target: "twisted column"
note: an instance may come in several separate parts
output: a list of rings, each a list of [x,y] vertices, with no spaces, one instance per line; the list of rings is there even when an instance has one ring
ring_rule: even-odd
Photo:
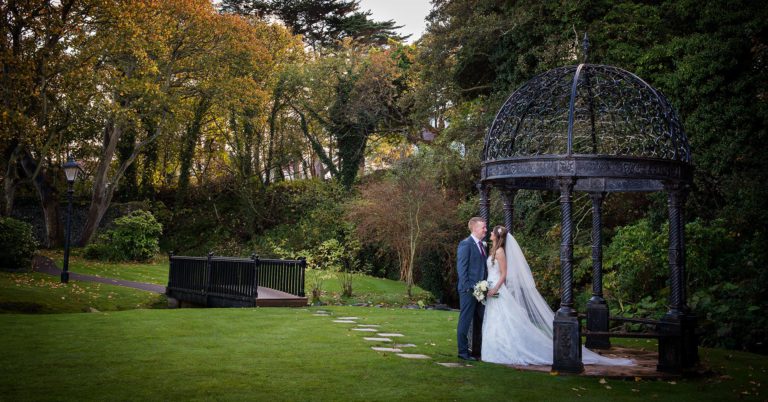
[[[518,189],[506,189],[501,192],[502,196],[503,203],[504,219],[506,230],[511,234],[513,233],[514,213],[514,200]]]
[[[477,187],[480,194],[480,215],[486,223],[489,230],[486,236],[486,241],[490,234],[490,199],[489,201],[490,186],[486,184],[482,183],[478,183]]]
[[[573,299],[573,229],[572,206],[572,193],[575,180],[572,178],[564,178],[559,180],[560,190],[560,198],[562,218],[561,231],[561,244],[560,251],[561,273],[561,303],[560,308],[557,313],[559,315],[575,315]]]
[[[593,296],[602,299],[603,295],[602,278],[602,261],[603,257],[602,250],[602,206],[604,199],[606,193],[591,193],[590,195],[592,202],[592,271],[593,281],[592,288]]]
[[[575,181],[573,177],[559,179],[562,216],[560,260],[561,264],[561,305],[554,318],[553,327],[553,359],[552,370],[561,372],[578,373],[583,371],[581,340],[581,329],[577,313],[573,306],[573,241],[572,194]]]
[[[609,308],[603,297],[602,275],[602,205],[605,197],[605,193],[601,192],[591,193],[592,206],[592,296],[588,302],[586,308],[586,315],[587,319],[586,326],[589,332],[607,332],[609,329]],[[610,337],[603,335],[596,335],[589,333],[586,336],[586,346],[590,348],[607,349],[611,347]]]
[[[682,237],[683,227],[681,209],[683,196],[682,192],[682,188],[679,184],[675,183],[665,186],[668,193],[669,233],[669,241],[668,258],[670,269],[670,283],[669,310],[667,314],[673,316],[680,316],[684,302],[683,251],[682,247],[683,243]]]

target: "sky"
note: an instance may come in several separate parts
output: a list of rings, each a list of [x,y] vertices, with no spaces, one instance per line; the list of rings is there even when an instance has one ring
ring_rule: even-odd
[[[399,25],[405,26],[399,30],[399,33],[405,35],[409,34],[413,35],[407,41],[411,43],[418,39],[424,32],[426,25],[425,19],[431,9],[431,5],[429,0],[360,0],[360,10],[370,10],[372,14],[372,18],[377,21],[393,20]]]

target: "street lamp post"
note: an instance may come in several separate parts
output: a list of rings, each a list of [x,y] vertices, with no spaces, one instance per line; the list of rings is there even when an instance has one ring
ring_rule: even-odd
[[[67,195],[68,197],[67,222],[66,227],[65,244],[63,270],[61,274],[61,283],[68,283],[69,277],[68,267],[71,229],[72,213],[72,207],[73,185],[77,177],[80,170],[79,165],[70,154],[67,161],[63,166],[63,169],[65,173],[68,185]]]

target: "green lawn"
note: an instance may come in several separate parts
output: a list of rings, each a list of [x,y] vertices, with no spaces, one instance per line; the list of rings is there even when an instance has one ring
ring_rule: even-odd
[[[410,351],[434,357],[428,361],[406,360],[392,354],[372,351],[362,332],[350,331],[351,325],[331,323],[331,318],[312,316],[313,309],[266,308],[227,309],[138,310],[95,314],[0,315],[0,340],[6,349],[0,356],[0,399],[5,400],[303,400],[334,401],[357,400],[494,400],[658,400],[681,401],[766,400],[762,387],[768,381],[766,357],[732,351],[701,349],[703,360],[720,374],[707,378],[671,381],[625,381],[571,376],[553,376],[543,373],[521,371],[494,364],[475,363],[473,367],[456,369],[437,366],[436,361],[455,361],[455,325],[458,313],[441,311],[350,307],[325,307],[337,317],[350,315],[360,317],[359,323],[381,324],[381,330],[403,332],[402,341],[418,345]]]
[[[336,273],[321,271],[322,283],[321,287],[323,294],[320,301],[331,304],[352,304],[361,303],[391,305],[400,305],[412,303],[406,294],[406,286],[402,282],[362,275],[355,275],[353,281],[353,297],[343,299],[340,275]],[[107,278],[111,278],[164,285],[167,285],[169,264],[167,258],[158,258],[149,263],[114,263],[89,260],[78,256],[80,250],[76,250],[70,257],[69,268],[71,272]],[[44,255],[54,260],[59,267],[63,267],[63,259],[61,251],[45,251]],[[311,293],[313,278],[319,271],[308,271],[306,276],[305,291],[308,297]],[[426,300],[430,297],[429,293],[414,285],[413,292],[414,300]]]
[[[36,273],[9,273],[0,271],[0,313],[60,313],[87,312],[93,309],[101,311],[108,311],[167,306],[167,301],[164,295],[128,288],[97,283],[83,282],[72,280],[67,284],[61,284],[59,277]]]
[[[147,263],[143,263],[123,262],[117,263],[89,260],[79,256],[80,249],[76,249],[70,256],[69,263],[69,271],[82,274],[108,278],[120,279],[132,281],[164,285],[168,284],[168,274],[169,266],[168,259],[159,257],[152,261]],[[60,269],[63,265],[63,255],[61,251],[41,250],[41,253],[53,260]]]

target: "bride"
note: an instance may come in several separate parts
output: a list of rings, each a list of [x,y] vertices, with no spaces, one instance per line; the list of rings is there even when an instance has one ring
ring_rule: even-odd
[[[519,365],[551,365],[553,357],[553,328],[554,314],[536,288],[530,269],[516,240],[509,234],[504,226],[495,226],[491,234],[492,248],[487,261],[489,289],[487,294],[485,312],[482,328],[482,360],[488,362]],[[626,359],[618,359],[605,357],[582,347],[582,363],[587,364],[616,365],[634,365],[633,361]]]

